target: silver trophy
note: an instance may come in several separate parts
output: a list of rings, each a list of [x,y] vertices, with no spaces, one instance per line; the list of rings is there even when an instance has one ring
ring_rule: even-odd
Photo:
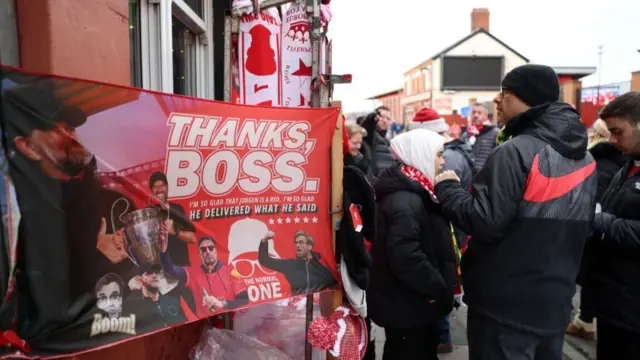
[[[115,234],[116,230],[113,212],[116,204],[123,200],[127,205],[123,213],[120,214],[119,219],[124,225],[124,247],[129,258],[136,266],[143,267],[152,264],[160,264],[160,255],[166,248],[168,239],[164,223],[170,213],[153,206],[133,211],[127,214],[126,213],[130,205],[126,198],[121,198],[112,204],[111,213],[111,220],[113,229]],[[148,200],[150,204],[151,195]]]

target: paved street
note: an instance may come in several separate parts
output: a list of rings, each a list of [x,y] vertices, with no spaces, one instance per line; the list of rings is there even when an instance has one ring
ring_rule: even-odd
[[[454,346],[454,352],[450,354],[439,355],[440,360],[468,360],[468,346],[466,337],[467,313],[467,307],[454,310],[451,314],[452,337]],[[595,353],[595,343],[582,340],[567,335],[565,338],[564,355],[564,359],[569,360],[596,360]],[[384,342],[384,329],[377,327],[375,328],[376,344],[376,359],[381,360],[382,356]],[[579,302],[579,290],[574,300],[574,307],[577,309]]]
[[[466,333],[466,308],[460,308],[460,310],[455,310],[452,312],[450,320],[452,328],[452,338],[455,348],[453,353],[444,355],[440,355],[440,360],[468,360],[468,355]],[[384,339],[384,330],[378,327],[376,329],[376,359],[381,360],[382,358]]]
[[[568,335],[565,335],[565,342],[569,343],[578,351],[585,356],[586,359],[592,360],[596,360],[596,342],[592,341],[588,341]],[[576,312],[579,308],[580,300],[580,286],[577,286],[577,292],[573,300],[574,310],[574,317]]]

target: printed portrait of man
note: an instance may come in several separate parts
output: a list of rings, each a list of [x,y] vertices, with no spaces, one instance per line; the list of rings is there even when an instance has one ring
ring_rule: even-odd
[[[248,304],[248,296],[247,287],[233,267],[218,260],[217,246],[213,236],[204,236],[198,239],[198,248],[201,264],[184,267],[174,265],[170,255],[167,251],[160,256],[164,272],[170,276],[180,280],[180,282],[190,289],[196,301],[196,315],[201,318],[210,316],[214,313],[237,308]]]
[[[176,265],[183,266],[190,266],[189,254],[187,244],[192,244],[196,242],[195,227],[187,215],[183,207],[176,203],[169,202],[168,183],[166,175],[161,172],[155,172],[150,176],[149,183],[149,187],[152,195],[158,200],[158,204],[150,206],[158,206],[163,210],[169,212],[169,217],[165,222],[165,229],[168,235],[168,251]]]
[[[124,283],[122,279],[119,275],[112,273],[108,273],[99,279],[95,286],[95,290],[97,301],[97,307],[106,314],[111,319],[119,318],[122,314]]]
[[[95,306],[94,294],[96,282],[106,272],[121,274],[133,265],[127,263],[125,269],[113,265],[127,256],[115,248],[113,239],[122,232],[106,222],[113,201],[123,196],[100,187],[96,175],[96,158],[80,140],[75,130],[86,123],[87,115],[79,108],[67,106],[55,96],[52,89],[33,85],[16,85],[1,92],[3,125],[7,136],[7,154],[21,212],[18,251],[20,255],[16,277],[18,292],[32,294],[29,302],[22,304],[24,324],[19,325],[20,336],[27,339],[46,333],[52,333],[84,316],[92,316],[85,310]],[[57,264],[52,272],[51,264]],[[54,341],[52,336],[46,341]]]
[[[159,264],[153,264],[139,269],[139,275],[134,277],[129,281],[128,285],[131,292],[127,302],[135,311],[143,329],[147,331],[155,328],[177,324],[187,321],[187,318],[183,311],[181,306],[179,292],[173,291],[163,294],[160,290],[162,283],[162,266]]]
[[[326,265],[321,262],[321,255],[317,252],[313,251],[314,241],[310,234],[299,229],[294,236],[294,243],[296,251],[296,259],[276,259],[271,257],[268,252],[269,246],[268,241],[274,241],[275,235],[271,230],[264,236],[259,246],[258,253],[258,258],[261,265],[272,270],[282,273],[290,284],[291,290],[293,295],[315,292],[326,289],[335,288],[338,283],[332,272]]]

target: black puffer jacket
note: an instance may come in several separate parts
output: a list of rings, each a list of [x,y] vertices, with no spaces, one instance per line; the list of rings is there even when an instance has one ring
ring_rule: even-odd
[[[598,188],[596,198],[596,202],[600,202],[605,191],[608,187],[611,181],[615,175],[625,163],[626,157],[612,144],[608,142],[599,142],[592,147],[589,151],[595,160],[598,176]]]
[[[462,260],[463,279],[465,288],[464,300],[470,307],[505,325],[539,334],[563,333],[569,321],[575,289],[575,282],[594,211],[597,185],[594,159],[587,151],[586,130],[575,110],[565,103],[553,103],[532,108],[511,120],[505,129],[507,136],[513,137],[494,150],[474,179],[471,194],[453,180],[440,182],[435,189],[447,215],[455,225],[469,232],[472,236]]]
[[[475,170],[477,172],[483,167],[487,159],[493,150],[496,146],[496,139],[498,134],[500,130],[496,127],[491,125],[484,125],[476,137],[476,141],[473,145],[473,154]]]
[[[594,222],[595,233],[589,243],[593,256],[590,262],[585,289],[592,298],[595,305],[594,313],[599,321],[607,321],[634,332],[640,334],[640,170],[629,176],[633,162],[630,158],[623,168],[618,171],[612,180],[601,201],[603,215],[596,215]]]
[[[458,139],[451,140],[453,141],[445,143],[443,156],[445,161],[444,169],[455,171],[461,181],[461,185],[466,189],[470,188],[474,172],[474,166],[473,155],[471,147],[463,141]]]
[[[381,174],[374,185],[378,202],[378,227],[372,249],[373,266],[367,298],[369,315],[374,322],[382,327],[399,328],[413,328],[422,327],[435,323],[441,316],[450,312],[453,304],[453,292],[455,280],[455,271],[453,247],[449,223],[443,216],[440,205],[433,202],[426,191],[416,182],[410,179],[401,172],[398,165],[393,165]],[[428,300],[436,300],[432,304]]]
[[[357,156],[353,156],[349,153],[345,154],[343,158],[344,164],[346,166],[354,166],[364,174],[367,180],[372,184],[374,180],[373,173],[371,167],[369,163],[369,157],[364,154],[369,154],[369,150],[366,145],[361,148],[361,152]]]
[[[377,113],[373,112],[368,115],[362,123],[361,126],[367,131],[367,135],[364,139],[363,149],[367,149],[369,152],[361,150],[361,151],[367,158],[367,162],[371,168],[373,176],[376,177],[385,169],[392,165],[395,161],[395,159],[391,153],[389,140],[385,136],[387,132],[378,129],[376,121]]]
[[[605,192],[614,177],[624,164],[627,157],[622,154],[615,146],[607,142],[599,142],[591,147],[589,151],[596,161],[597,177],[597,187],[596,202],[600,203]],[[595,251],[597,251],[592,244],[587,243],[584,252],[580,272],[577,280],[578,284],[585,285],[585,281],[589,270],[589,264]]]

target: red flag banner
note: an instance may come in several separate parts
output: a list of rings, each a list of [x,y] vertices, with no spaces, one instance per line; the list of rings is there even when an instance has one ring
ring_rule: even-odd
[[[340,109],[289,109],[245,106],[157,93],[80,80],[27,73],[17,69],[2,67],[0,127],[20,212],[15,267],[6,253],[0,260],[12,275],[1,279],[4,301],[0,310],[0,324],[4,341],[14,345],[1,349],[14,357],[17,351],[28,357],[53,357],[88,351],[191,321],[269,301],[338,288],[329,214],[330,144]]]

